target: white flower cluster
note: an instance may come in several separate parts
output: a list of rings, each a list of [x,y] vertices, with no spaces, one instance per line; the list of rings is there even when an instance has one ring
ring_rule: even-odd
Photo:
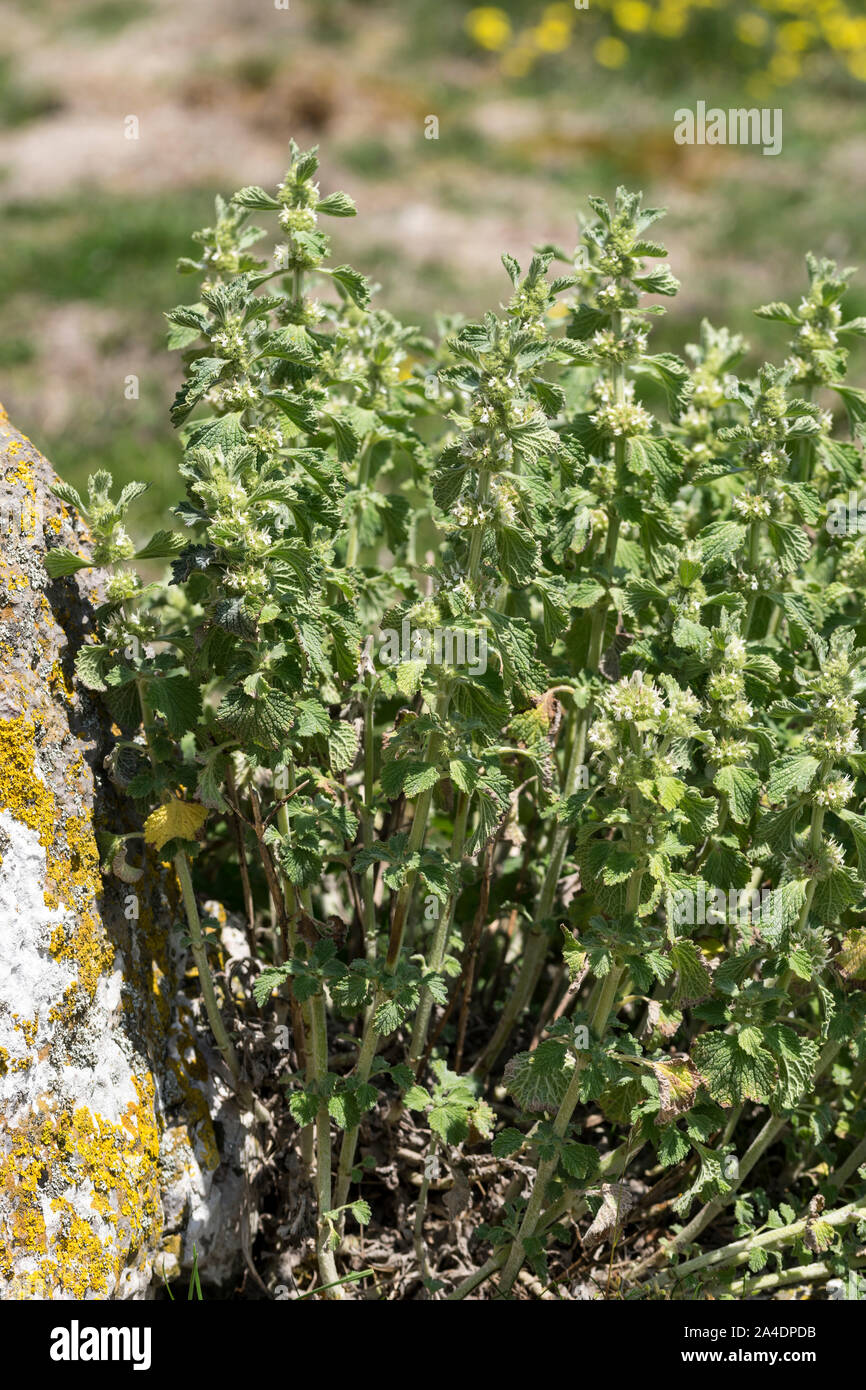
[[[771,517],[771,503],[766,495],[755,493],[747,490],[733,499],[733,508],[741,518],[752,520],[761,520]]]
[[[294,197],[298,195],[299,188],[303,190],[302,196],[312,197],[318,201],[320,188],[319,183],[311,180],[305,184],[301,185],[296,184],[290,173],[278,185],[277,195],[280,202],[287,203]]]
[[[838,345],[838,334],[832,328],[823,328],[810,324],[803,324],[798,331],[797,336],[800,343],[807,349],[825,349]]]
[[[499,467],[509,467],[513,459],[513,447],[510,441],[505,439],[492,439],[488,437],[474,437],[461,443],[460,456],[478,467],[482,467],[488,471],[494,471]]]
[[[471,497],[464,497],[457,501],[453,507],[451,514],[458,526],[462,528],[482,526],[491,520],[494,514],[494,506],[484,504]]]
[[[247,437],[250,444],[266,454],[275,453],[284,446],[284,437],[282,431],[276,426],[257,425],[249,431]]]
[[[612,385],[608,382],[599,382],[594,389],[594,394],[599,404],[595,412],[591,414],[590,420],[600,428],[616,437],[628,437],[647,433],[651,429],[653,421],[651,414],[640,404],[634,402],[634,382],[625,382],[623,398],[620,402],[614,398]]]
[[[590,746],[603,758],[605,779],[614,787],[634,788],[651,779],[675,775],[684,765],[682,742],[698,733],[696,718],[701,708],[700,701],[689,688],[682,689],[672,678],[663,678],[664,691],[651,682],[637,679],[621,679],[603,694],[600,701],[600,715],[592,724],[589,735]]]
[[[775,473],[787,467],[788,459],[784,450],[768,446],[760,450],[756,459],[756,463],[761,471]]]
[[[235,410],[256,405],[259,399],[259,395],[256,389],[250,381],[246,380],[231,382],[222,387],[208,393],[208,398],[212,400],[215,405]]]
[[[248,346],[247,342],[239,326],[235,324],[227,324],[222,330],[214,334],[211,340],[214,346],[219,349],[222,355],[228,358],[238,358],[244,355]]]
[[[818,877],[824,878],[844,867],[845,861],[845,853],[843,848],[835,838],[831,837],[824,842],[819,856],[818,871]]]
[[[738,764],[749,761],[751,751],[751,746],[747,740],[737,739],[730,737],[724,737],[713,741],[711,747],[711,760],[720,766]]]
[[[358,352],[349,350],[344,353],[340,360],[340,368],[343,375],[350,376],[362,376],[366,368],[366,359]]]
[[[321,322],[325,317],[326,312],[325,307],[320,300],[313,298],[307,298],[304,303],[303,310],[303,319],[305,324],[315,325]]]
[[[700,463],[713,456],[712,422],[709,412],[704,409],[697,409],[693,405],[681,415],[679,425],[688,438],[688,446],[695,462]]]
[[[694,717],[701,710],[700,701],[690,688],[681,688],[670,678],[666,679],[664,692],[651,681],[624,678],[612,686],[602,697],[601,706],[606,718],[612,722],[638,726],[656,726],[657,732],[685,736],[694,731]]]
[[[306,207],[283,207],[278,215],[278,221],[284,229],[293,233],[300,232],[308,232],[314,230],[317,224],[317,217],[313,209]]]
[[[843,757],[860,752],[858,733],[855,729],[849,730],[829,731],[821,733],[811,731],[804,736],[804,748],[815,753],[824,753],[837,757]]]
[[[726,641],[725,650],[725,664],[739,668],[744,667],[747,659],[747,648],[745,640],[737,634],[731,634]]]
[[[662,694],[652,682],[639,683],[624,679],[614,685],[602,701],[609,718],[615,721],[639,724],[659,719],[664,711],[664,702]]]
[[[858,731],[855,726],[860,710],[860,705],[851,692],[852,681],[848,655],[843,651],[836,651],[830,655],[819,672],[808,682],[813,723],[802,739],[804,748],[822,759],[847,757],[860,751]]]
[[[728,638],[726,650],[719,668],[710,674],[707,684],[707,695],[721,706],[718,717],[722,723],[732,728],[740,728],[750,723],[754,713],[753,706],[745,697],[743,669],[745,662],[745,645],[739,637],[733,636]],[[729,659],[728,650],[732,653]]]
[[[475,591],[458,567],[452,565],[445,568],[436,592],[447,594],[454,599],[457,610],[473,610],[490,606],[496,600],[501,581],[495,572],[482,580]]]
[[[784,366],[791,372],[794,380],[800,380],[809,372],[809,365],[805,359],[797,355],[790,355],[785,360]]]
[[[814,799],[817,804],[832,810],[837,811],[846,805],[853,795],[854,789],[854,782],[849,776],[843,776],[833,781],[826,783],[814,791]]]
[[[518,507],[519,495],[516,489],[512,484],[495,479],[491,483],[491,499],[495,509],[497,522],[502,525],[512,526],[518,523],[519,519]]]
[[[611,328],[596,331],[589,341],[597,360],[617,362],[626,362],[642,354],[646,348],[649,334],[645,328],[629,328],[619,339]]]

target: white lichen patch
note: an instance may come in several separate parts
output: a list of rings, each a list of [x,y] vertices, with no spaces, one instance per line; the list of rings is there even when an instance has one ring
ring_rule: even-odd
[[[79,976],[74,959],[58,956],[51,946],[71,916],[69,907],[45,905],[47,857],[37,833],[5,811],[0,812],[0,840],[3,846],[0,885],[0,1109],[4,1121],[0,1137],[0,1218],[7,1294],[31,1287],[33,1279],[53,1298],[116,1296],[116,1279],[142,1235],[157,1236],[162,1211],[153,1191],[153,1141],[142,1143],[142,1106],[149,1110],[143,1129],[154,1128],[153,1109],[111,1022],[120,1006],[121,976],[118,970],[102,976],[72,1038],[61,1006]],[[127,1269],[122,1288],[126,1297],[142,1296],[151,1278],[149,1262],[143,1261],[134,1280]],[[122,1164],[125,1187],[116,1185]]]
[[[4,848],[0,868],[0,1047],[8,1051],[7,1067],[13,1070],[32,1065],[46,1039],[46,1023],[51,1009],[75,978],[68,962],[56,960],[49,954],[53,930],[67,921],[70,913],[64,906],[50,908],[45,905],[43,886],[46,875],[46,855],[36,832],[13,818],[8,812],[0,812],[0,844]],[[40,1018],[44,1021],[39,1039]],[[33,1035],[29,1044],[25,1033]]]

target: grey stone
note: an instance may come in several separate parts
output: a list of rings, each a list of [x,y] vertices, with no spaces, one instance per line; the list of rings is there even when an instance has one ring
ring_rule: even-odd
[[[96,831],[123,833],[137,828],[134,809],[112,788],[103,766],[113,741],[109,716],[74,676],[75,652],[93,628],[91,600],[98,600],[98,575],[90,570],[50,582],[41,563],[47,544],[87,554],[88,538],[82,521],[49,492],[55,472],[31,442],[14,430],[0,409],[0,1298],[109,1299],[144,1298],[191,1263],[194,1245],[203,1278],[221,1284],[237,1275],[243,1243],[245,1156],[252,1142],[198,1017],[198,1004],[183,990],[188,958],[174,925],[180,914],[174,874],[153,856],[134,885],[101,873]]]

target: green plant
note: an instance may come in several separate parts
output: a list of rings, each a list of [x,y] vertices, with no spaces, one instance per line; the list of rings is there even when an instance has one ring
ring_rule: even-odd
[[[193,1263],[190,1275],[187,1293],[187,1301],[204,1301],[199,1274],[197,1248],[193,1246]],[[170,1301],[175,1301],[172,1291],[163,1274],[164,1287]]]
[[[863,733],[863,541],[823,526],[833,499],[859,482],[866,395],[845,382],[846,343],[865,330],[840,310],[847,276],[810,258],[810,291],[797,311],[776,303],[759,311],[798,330],[790,361],[737,378],[746,344],[706,323],[687,360],[649,350],[650,323],[678,288],[639,196],[619,189],[613,207],[596,198],[576,253],[542,247],[525,270],[505,255],[511,298],[479,323],[448,320],[436,345],[372,305],[369,284],[348,265],[332,266],[320,218],[355,215],[346,194],[319,192],[316,155],[296,149],[276,196],[253,186],[222,202],[181,270],[202,277],[197,300],[170,311],[170,344],[185,353],[186,377],[171,411],[183,445],[180,527],[136,549],[124,527],[135,484],[112,502],[108,476],[95,475],[86,504],[65,484],[57,492],[86,516],[96,539],[91,561],[54,548],[45,559],[52,578],[91,563],[108,571],[97,639],[78,655],[78,677],[103,695],[121,730],[110,772],[145,814],[143,838],[175,866],[210,1027],[244,1103],[262,1120],[285,1109],[279,1085],[252,1087],[238,1059],[257,1010],[288,1009],[294,1060],[287,1103],[317,1195],[317,1267],[309,1291],[342,1298],[358,1238],[344,1224],[381,1229],[384,1192],[372,1151],[356,1159],[363,1129],[397,1152],[397,1185],[417,1188],[411,1236],[420,1287],[432,1298],[463,1299],[498,1273],[498,1295],[511,1297],[527,1260],[537,1278],[563,1280],[547,1244],[581,1230],[582,1258],[606,1240],[630,1296],[655,1296],[681,1272],[687,1288],[773,1249],[779,1268],[800,1239],[826,1257],[796,1277],[821,1280],[843,1265],[862,1206],[866,833]],[[231,843],[259,972],[242,1007],[220,985],[200,922],[193,876]],[[425,1225],[444,1181],[494,1252],[465,1278],[452,1250],[432,1263]],[[640,1200],[654,1171],[674,1194],[666,1238],[648,1247]],[[785,1212],[767,1219],[765,1157],[782,1149],[793,1172]],[[745,1235],[709,1256],[696,1242],[733,1210]],[[250,213],[276,218],[281,239],[266,259]],[[132,562],[172,559],[166,584],[142,584]],[[816,1196],[854,1198],[814,1235]],[[854,430],[847,440],[823,394],[835,389]],[[123,842],[106,844],[106,866],[129,873]],[[489,1180],[480,1203],[465,1175],[485,1164]]]

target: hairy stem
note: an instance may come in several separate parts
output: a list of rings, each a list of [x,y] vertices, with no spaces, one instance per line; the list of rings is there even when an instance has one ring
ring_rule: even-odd
[[[427,964],[430,971],[438,974],[442,967],[460,886],[456,883],[436,924]],[[422,989],[414,1024],[408,1059],[408,1064],[414,1068],[422,1054],[426,1041],[433,1004],[433,997],[428,986]],[[470,796],[466,793],[460,793],[451,846],[451,859],[455,869],[459,873],[466,838]]]
[[[834,1266],[825,1261],[818,1261],[807,1264],[772,1273],[754,1276],[745,1276],[728,1284],[716,1286],[706,1292],[723,1292],[734,1298],[740,1299],[763,1293],[769,1293],[776,1289],[817,1282],[824,1279],[828,1279],[834,1274]],[[848,1269],[859,1269],[866,1266],[866,1257],[854,1257],[847,1260]]]
[[[188,856],[180,850],[174,857],[173,863],[180,883],[185,913],[189,929],[192,953],[197,970],[208,1022],[219,1050],[236,1086],[240,1081],[241,1069],[235,1048],[229,1037],[218,1006],[201,927],[201,923],[193,887]]]
[[[786,1226],[769,1230],[757,1235],[752,1234],[724,1246],[705,1253],[663,1271],[655,1282],[660,1286],[679,1281],[683,1276],[709,1269],[732,1269],[747,1262],[754,1249],[776,1250],[802,1236],[806,1231],[809,1218],[804,1217]],[[861,1219],[862,1214],[866,1208],[866,1197],[837,1210],[822,1214],[820,1219],[835,1229]]]
[[[351,499],[353,503],[348,528],[348,537],[345,563],[347,568],[353,568],[357,564],[360,548],[360,527],[361,515],[360,496]],[[374,444],[374,438],[369,438],[362,448],[359,461],[356,488],[359,492],[368,482]]]
[[[636,1279],[645,1271],[664,1261],[693,1241],[724,1209],[735,1198],[737,1190],[766,1150],[786,1128],[788,1121],[785,1117],[770,1116],[740,1161],[736,1180],[732,1185],[730,1191],[704,1205],[680,1233],[661,1250],[655,1252],[635,1267],[633,1274]],[[825,1046],[815,1073],[815,1082],[829,1068],[839,1051],[841,1044],[833,1041]]]
[[[364,708],[364,804],[362,814],[362,831],[364,849],[371,850],[374,841],[375,821],[374,791],[375,775],[374,716],[375,698],[368,675],[367,680],[368,688]],[[371,864],[365,869],[362,884],[364,948],[366,958],[371,961],[375,959],[377,952],[377,939],[375,909],[375,865]]]
[[[517,979],[490,1040],[472,1067],[473,1074],[483,1079],[495,1064],[515,1025],[529,1003],[538,981],[547,951],[548,937],[543,925],[552,912],[569,837],[569,827],[557,824],[553,837],[550,855],[533,916],[533,925],[527,938]],[[585,757],[586,722],[579,717],[570,760],[563,788],[563,796],[568,797],[574,792]]]
[[[413,1230],[413,1244],[422,1280],[427,1280],[429,1276],[424,1239],[424,1224],[426,1213],[430,1182],[436,1174],[438,1163],[437,1154],[438,1136],[434,1133],[425,1159],[421,1186],[416,1207]]]
[[[495,1064],[515,1025],[532,999],[544,965],[548,943],[544,922],[552,912],[570,834],[569,826],[558,824],[553,833],[549,859],[533,915],[533,924],[526,942],[517,978],[493,1035],[473,1066],[472,1073],[483,1079]],[[581,769],[585,764],[587,736],[592,716],[592,701],[588,699],[576,715],[571,753],[562,790],[565,799],[575,792]],[[593,611],[587,658],[587,670],[594,676],[599,670],[604,644],[604,636],[610,599],[606,591]],[[608,527],[603,563],[606,572],[612,573],[615,563],[621,520],[613,505],[608,511]],[[614,459],[618,486],[623,485],[627,461],[626,440],[617,438],[614,445]],[[624,372],[620,365],[614,368],[614,388],[618,400],[622,401],[624,392]]]
[[[846,1160],[834,1171],[829,1180],[830,1184],[838,1190],[842,1188],[848,1180],[862,1165],[866,1164],[866,1136],[864,1136],[851,1152]]]
[[[320,993],[310,1000],[311,1037],[313,1060],[313,1080],[321,1088],[316,1117],[316,1182],[317,1204],[317,1255],[320,1278],[324,1285],[334,1285],[339,1278],[331,1242],[331,1230],[323,1214],[332,1210],[331,1155],[330,1122],[327,1099],[324,1093],[324,1083],[327,1072],[327,1024],[324,995]],[[325,1298],[338,1301],[343,1297],[341,1288],[337,1286],[326,1289]]]

